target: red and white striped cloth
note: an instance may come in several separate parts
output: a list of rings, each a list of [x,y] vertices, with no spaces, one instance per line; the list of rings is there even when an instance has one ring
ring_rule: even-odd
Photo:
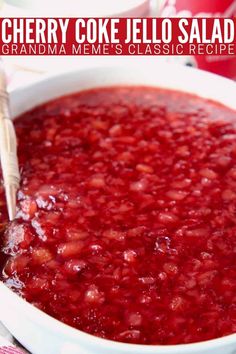
[[[13,341],[13,338],[5,328],[0,324],[0,334],[1,332],[0,339],[0,354],[27,354],[25,353],[27,352],[22,349],[15,346],[11,341]]]
[[[26,353],[22,350],[11,345],[9,346],[4,346],[0,347],[0,354],[24,354]]]

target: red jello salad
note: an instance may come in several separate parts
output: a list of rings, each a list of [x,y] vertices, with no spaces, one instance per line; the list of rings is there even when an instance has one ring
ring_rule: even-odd
[[[16,119],[15,124],[19,144],[18,151],[22,178],[18,196],[18,209],[16,220],[7,224],[3,188],[0,195],[0,222],[5,231],[1,237],[1,280],[12,290],[43,311],[65,323],[96,336],[117,341],[144,344],[174,344],[198,342],[236,333],[236,113],[219,104],[180,92],[144,87],[112,87],[85,91],[49,102],[26,113]]]

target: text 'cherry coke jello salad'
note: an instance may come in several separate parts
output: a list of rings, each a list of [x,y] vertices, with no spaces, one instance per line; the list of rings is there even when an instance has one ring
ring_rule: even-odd
[[[4,192],[1,188],[1,280],[15,292],[40,309],[64,323],[96,336],[117,341],[141,344],[176,344],[197,342],[236,333],[236,112],[218,104],[185,93],[145,87],[115,87],[90,90],[55,100],[22,115],[14,121],[18,139],[18,151],[22,178],[18,196],[18,209],[16,220],[7,224]]]

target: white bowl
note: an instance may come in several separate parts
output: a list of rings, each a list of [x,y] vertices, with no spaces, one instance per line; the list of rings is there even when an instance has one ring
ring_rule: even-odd
[[[4,0],[8,4],[15,7],[10,10],[15,11],[14,15],[38,17],[82,17],[137,17],[148,16],[150,9],[150,0],[86,0],[59,0],[43,0],[39,1],[31,0]]]
[[[236,334],[234,334],[213,340],[193,344],[164,346],[152,345],[137,345],[121,343],[102,339],[85,333],[70,327],[58,321],[37,309],[16,295],[2,283],[0,283],[0,319],[19,341],[34,354],[158,354],[236,354]],[[236,83],[218,76],[190,68],[167,64],[137,67],[133,65],[129,67],[110,67],[71,72],[48,78],[22,89],[12,92],[10,95],[13,117],[39,104],[59,96],[89,88],[116,85],[145,85],[162,87],[180,90],[196,94],[200,96],[218,101],[236,110]]]

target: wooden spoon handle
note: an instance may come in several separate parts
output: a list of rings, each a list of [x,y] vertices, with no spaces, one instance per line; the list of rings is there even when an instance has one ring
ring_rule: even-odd
[[[0,151],[2,172],[7,203],[8,212],[10,220],[14,219],[16,212],[16,192],[19,187],[20,177],[18,161],[17,154],[17,143],[16,136],[13,124],[10,118],[9,107],[9,99],[6,87],[7,87],[6,82],[5,72],[1,60],[0,61]]]

